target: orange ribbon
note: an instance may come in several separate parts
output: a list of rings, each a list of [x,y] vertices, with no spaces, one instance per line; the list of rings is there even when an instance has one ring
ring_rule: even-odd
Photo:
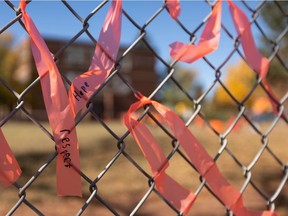
[[[182,61],[187,63],[191,63],[216,50],[218,47],[220,39],[221,21],[221,14],[222,4],[218,1],[212,11],[211,15],[209,18],[200,38],[198,45],[191,44],[187,44],[180,42],[175,42],[171,44],[170,45],[171,48],[170,53],[171,57],[175,60],[177,60]]]
[[[105,80],[114,66],[120,45],[120,40],[122,13],[122,1],[118,0],[112,2],[103,25],[91,64],[88,71],[75,78],[69,90],[69,97],[67,97],[66,91],[57,67],[53,60],[47,47],[43,39],[29,16],[25,11],[26,5],[25,1],[20,2],[23,20],[31,39],[31,43],[32,51],[40,78],[43,96],[50,124],[52,129],[58,152],[57,165],[57,191],[58,195],[74,195],[81,196],[81,176],[76,172],[80,167],[79,148],[77,142],[74,119],[78,112],[84,107],[91,96]],[[72,167],[73,165],[74,169],[66,169]]]
[[[9,186],[15,182],[18,179],[22,172],[17,161],[8,144],[0,127],[0,175],[0,183],[3,188],[5,188]]]
[[[156,187],[166,200],[173,206],[180,211],[187,213],[191,207],[196,197],[193,193],[183,187],[169,176],[165,171],[169,164],[163,152],[155,139],[151,133],[146,126],[142,123],[137,121],[133,115],[135,111],[144,106],[152,103],[155,108],[160,104],[153,102],[146,98],[142,97],[141,101],[135,103],[131,105],[128,111],[124,117],[124,121],[126,126],[136,141],[144,155],[146,159],[149,164],[154,176]]]
[[[237,7],[231,0],[228,0],[229,7],[231,15],[233,19],[235,28],[236,28],[241,43],[243,48],[244,54],[248,63],[252,68],[259,76],[262,80],[263,85],[265,89],[269,94],[269,98],[275,114],[277,116],[279,111],[278,107],[279,101],[273,92],[270,86],[267,81],[266,76],[268,72],[270,62],[267,58],[263,56],[258,50],[254,41],[249,21],[247,17],[242,10]],[[288,119],[283,112],[282,117],[287,123]]]
[[[100,86],[105,80],[108,76],[110,71],[113,69],[117,56],[120,45],[120,40],[122,17],[122,0],[118,0],[112,2],[104,22],[99,38],[91,64],[88,71],[76,77],[73,81],[69,91],[69,99],[72,110],[74,116],[84,107],[91,96]]]
[[[81,187],[81,177],[78,171],[80,168],[80,163],[79,150],[76,131],[75,128],[74,116],[70,107],[66,90],[57,67],[45,42],[30,17],[25,10],[27,5],[27,1],[21,1],[20,6],[22,13],[22,18],[27,31],[30,37],[33,56],[35,61],[41,84],[42,92],[49,121],[53,134],[58,153],[56,169],[57,183],[57,194],[61,196],[82,196]]]
[[[242,194],[232,187],[221,174],[215,162],[199,142],[185,125],[183,121],[173,112],[165,106],[160,104],[145,97],[142,97],[139,101],[131,105],[124,117],[125,124],[139,146],[151,168],[156,186],[159,191],[168,202],[177,209],[186,215],[197,197],[191,192],[183,187],[165,173],[165,170],[168,168],[169,164],[166,157],[153,136],[146,126],[142,123],[137,121],[133,114],[137,110],[146,105],[152,105],[159,114],[159,121],[165,123],[171,130],[173,134],[188,156],[189,159],[214,194],[237,216],[268,216],[277,215],[273,212],[267,211],[251,211],[245,208],[243,204]]]
[[[239,36],[240,42],[242,45],[246,59],[248,63],[255,72],[262,78],[262,82],[265,89],[268,92],[270,101],[273,108],[273,112],[277,115],[279,114],[279,107],[278,109],[279,101],[273,92],[267,81],[266,77],[269,67],[269,60],[260,53],[257,48],[255,44],[251,29],[250,23],[247,17],[242,10],[235,5],[231,0],[227,0],[229,5],[230,12],[234,22],[234,24]],[[215,5],[203,31],[198,45],[181,43],[182,42],[175,42],[170,45],[171,49],[170,54],[173,59],[181,61],[188,63],[192,63],[197,60],[216,50],[218,47],[220,39],[221,21],[221,15],[222,11],[221,9],[222,1],[220,0]],[[179,14],[178,12],[180,7],[179,2],[175,1],[172,7],[167,3],[171,16],[175,18],[175,14]],[[283,112],[282,117],[288,123],[288,119]]]
[[[166,0],[166,4],[169,12],[171,16],[174,20],[176,20],[180,14],[181,10],[179,2],[179,0]]]

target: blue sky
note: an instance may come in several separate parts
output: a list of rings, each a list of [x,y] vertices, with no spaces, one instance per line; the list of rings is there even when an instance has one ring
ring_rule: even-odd
[[[64,5],[64,4],[58,1],[34,1],[28,5],[27,10],[41,33],[44,37],[70,39],[82,29],[82,23],[77,20]],[[169,15],[165,9],[146,29],[148,38],[155,51],[165,60],[171,61],[169,53],[169,44],[176,41],[189,42],[188,36]],[[187,1],[181,1],[181,14],[179,18],[182,23],[191,31],[195,29],[210,12],[210,8],[205,2],[199,1]],[[163,1],[158,0],[150,1],[139,1],[123,0],[123,9],[141,26],[163,5]],[[203,60],[199,60],[191,65],[186,64],[182,64],[183,67],[197,71],[197,79],[204,87],[209,85],[215,79],[214,74]],[[233,48],[233,42],[222,30],[219,50],[206,57],[216,66],[220,65]],[[139,35],[139,31],[129,22],[127,18],[123,18],[121,40],[122,46],[130,46]],[[101,2],[100,1],[67,1],[84,20]],[[107,3],[99,12],[89,20],[89,30],[97,39],[101,28],[110,3]],[[0,29],[15,17],[15,12],[2,1],[0,3]],[[223,2],[223,9],[222,22],[231,32],[236,37],[236,33],[228,9],[228,4]],[[27,35],[18,23],[8,29],[14,36],[16,41],[20,41],[23,37],[27,37]],[[250,18],[252,13],[245,8],[241,2],[236,2]],[[248,1],[247,3],[253,8],[257,7],[258,1]],[[83,34],[78,40],[88,41],[87,35]],[[259,31],[253,29],[253,33],[255,38],[259,37]],[[234,55],[231,62],[234,63],[238,61],[239,57]],[[158,70],[162,70],[161,64],[157,65]],[[202,31],[202,28],[196,35],[199,37]],[[18,1],[13,1],[13,4],[18,5]],[[256,40],[257,43],[261,40]]]

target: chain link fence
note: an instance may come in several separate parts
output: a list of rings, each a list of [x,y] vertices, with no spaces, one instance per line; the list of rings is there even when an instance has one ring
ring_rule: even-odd
[[[272,85],[279,99],[279,116],[273,114],[254,116],[249,101],[260,91],[267,97],[271,97],[264,89],[261,78],[253,74],[254,78],[250,88],[240,100],[235,96],[226,80],[228,66],[237,58],[246,61],[237,36],[224,19],[221,26],[225,40],[231,46],[225,45],[221,54],[212,54],[199,60],[200,69],[198,75],[206,78],[206,85],[197,94],[184,84],[187,80],[179,78],[178,74],[183,66],[180,62],[167,58],[167,50],[162,51],[152,39],[166,37],[160,32],[153,32],[151,26],[164,25],[168,33],[170,24],[175,25],[178,31],[174,39],[178,40],[177,35],[183,35],[192,42],[197,40],[215,2],[208,1],[200,2],[181,2],[192,12],[188,23],[182,16],[176,22],[170,18],[165,2],[140,2],[137,8],[128,6],[134,2],[124,1],[123,8],[123,37],[128,37],[130,31],[136,33],[136,39],[132,39],[118,57],[114,70],[94,94],[85,111],[78,115],[76,121],[82,164],[81,174],[83,182],[83,198],[57,197],[54,185],[56,152],[53,145],[53,137],[46,122],[39,119],[43,113],[30,109],[29,104],[42,100],[40,93],[36,96],[32,93],[40,91],[40,80],[35,71],[30,81],[21,87],[17,86],[12,78],[5,73],[6,68],[1,62],[0,86],[4,93],[10,95],[12,102],[7,108],[5,100],[1,102],[1,126],[8,141],[23,171],[19,181],[1,192],[0,213],[10,215],[180,215],[177,209],[170,205],[156,188],[151,174],[143,156],[129,133],[121,122],[109,119],[114,115],[105,113],[98,103],[100,99],[107,98],[113,89],[111,84],[116,81],[116,91],[120,91],[120,87],[124,89],[126,97],[133,98],[129,103],[138,100],[133,96],[141,87],[133,83],[125,71],[129,65],[128,59],[142,48],[152,55],[158,75],[157,86],[146,89],[145,95],[153,99],[165,102],[175,111],[181,110],[181,101],[185,101],[185,114],[178,112],[195,135],[214,159],[227,180],[240,191],[244,198],[245,207],[262,210],[269,209],[283,216],[288,214],[287,124],[281,115],[287,112],[288,91],[287,84],[287,51],[288,11],[287,2],[269,1],[254,2],[244,1],[236,2],[246,13],[250,20],[253,31],[263,46],[263,51],[276,71],[269,71],[268,79],[272,84],[280,70],[286,82]],[[196,194],[197,198],[188,215],[233,215],[209,188],[190,162],[173,137],[162,124],[152,110],[143,110],[141,121],[152,123],[153,133],[158,137],[171,165],[168,172]],[[60,66],[63,54],[76,44],[77,40],[85,35],[95,47],[97,40],[92,26],[104,17],[110,1],[95,1],[95,7],[85,14],[78,13],[79,9],[74,1],[59,1],[57,6],[64,8],[66,17],[75,21],[75,26],[79,26],[78,32],[72,37],[52,51],[55,62]],[[13,1],[1,2],[1,11],[8,11],[12,18],[2,17],[0,35],[4,35],[12,29],[19,28],[24,30],[18,5]],[[231,111],[224,106],[216,106],[211,99],[219,87],[230,101]],[[263,18],[268,13],[277,13],[279,18],[272,29],[264,25]],[[234,118],[224,125],[221,121],[211,120],[212,113],[216,116],[224,116]],[[142,8],[150,4],[157,5],[149,13],[141,14]],[[203,14],[196,18],[196,7],[205,7],[207,14]],[[165,98],[166,92],[171,88],[178,99]],[[144,68],[149,63],[146,57],[140,55],[140,63]],[[69,87],[72,78],[62,72],[63,79]],[[12,144],[11,140],[18,136],[20,143]],[[28,3],[28,8],[35,4],[40,4],[36,0]],[[55,26],[67,20],[63,18]],[[129,31],[125,32],[125,25],[129,26]],[[35,18],[36,25],[42,30]],[[52,1],[45,4],[56,4]],[[145,80],[145,76],[141,75],[141,79]],[[36,145],[37,151],[32,151]],[[259,103],[262,108],[264,103]]]

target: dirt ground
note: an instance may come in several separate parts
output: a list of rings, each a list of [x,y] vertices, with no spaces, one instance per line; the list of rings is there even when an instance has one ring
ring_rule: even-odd
[[[48,166],[26,191],[25,199],[45,215],[75,215],[83,209],[82,215],[115,215],[106,205],[121,215],[129,215],[149,190],[149,183],[147,177],[128,160],[124,153],[120,155],[111,167],[97,183],[97,198],[93,197],[88,207],[84,210],[85,205],[91,194],[89,190],[89,185],[83,178],[83,197],[56,197],[55,160]],[[18,160],[23,173],[18,182],[22,186],[26,184],[43,164],[47,162],[54,150],[53,142],[38,127],[31,123],[15,122],[10,122],[2,127],[3,132]],[[284,177],[283,169],[279,163],[287,164],[288,160],[287,154],[288,150],[287,139],[288,126],[280,121],[268,136],[268,142],[269,150],[265,149],[251,171],[252,175],[251,179],[254,185],[267,197],[272,197]],[[81,162],[81,170],[88,178],[95,180],[114,156],[118,153],[117,140],[110,135],[99,123],[83,121],[78,125],[77,130],[80,148]],[[239,130],[231,133],[227,138],[229,151],[244,165],[248,166],[260,150],[262,146],[261,137],[247,125],[243,125]],[[171,159],[167,173],[188,189],[195,192],[201,184],[198,173],[177,153]],[[225,208],[207,189],[203,187],[190,211],[188,216],[225,215]],[[236,189],[240,190],[246,180],[241,169],[225,150],[217,161],[217,165],[224,176]],[[162,215],[178,215],[153,191],[135,215],[143,216]],[[192,125],[190,128],[192,132],[199,140],[212,157],[216,155],[221,146],[219,142],[219,137],[212,133],[209,128]],[[6,215],[19,200],[18,191],[13,185],[4,190],[0,188],[0,215]],[[266,201],[252,185],[248,184],[243,196],[245,206],[251,209],[266,210]],[[151,174],[148,166],[136,143],[128,136],[125,140],[125,151],[142,169]],[[279,216],[288,216],[288,183],[286,182],[275,202],[275,209]],[[172,149],[171,141],[158,127],[152,127],[153,133],[167,156]],[[107,122],[108,126],[120,137],[127,131],[121,122]],[[23,202],[12,215],[38,215]],[[264,134],[269,128],[270,123],[258,126]],[[270,153],[277,155],[278,162]],[[42,124],[45,128],[49,129],[48,124]]]

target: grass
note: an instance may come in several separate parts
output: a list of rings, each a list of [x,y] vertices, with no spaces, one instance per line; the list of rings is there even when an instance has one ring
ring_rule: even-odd
[[[121,153],[120,155],[107,172],[97,183],[97,194],[107,203],[122,215],[128,215],[135,208],[137,204],[149,189],[148,179]],[[51,156],[54,151],[54,145],[50,138],[34,124],[25,122],[9,122],[2,127],[3,132],[18,160],[23,172],[18,184],[24,185]],[[118,152],[117,141],[97,122],[85,121],[78,124],[77,129],[81,159],[81,170],[92,180],[96,179]],[[26,191],[26,199],[46,215],[75,215],[84,204],[90,195],[89,186],[87,182],[83,180],[83,198],[65,197],[57,197],[55,187],[55,162],[53,161]],[[252,181],[261,191],[271,198],[283,178],[283,169],[271,155],[269,151],[265,150],[252,169]],[[261,137],[252,130],[249,125],[244,125],[239,131],[230,133],[227,138],[229,151],[233,153],[243,165],[248,166],[262,147]],[[196,171],[191,168],[177,152],[171,159],[167,173],[184,186],[195,192],[200,185],[199,176]],[[225,215],[225,208],[204,187],[188,215]],[[243,171],[225,150],[217,161],[217,165],[227,180],[240,191],[245,181]],[[287,163],[287,154],[288,150],[287,139],[288,126],[280,121],[269,135],[269,141],[268,145],[271,150],[283,163]],[[201,127],[193,125],[189,128],[213,158],[221,147],[218,137],[207,127]],[[139,210],[136,215],[177,215],[153,192]],[[18,190],[11,186],[4,190],[0,189],[0,215],[5,215],[19,199]],[[149,167],[137,145],[129,135],[125,140],[125,152],[146,172],[151,174]],[[249,184],[243,195],[245,206],[254,209],[266,209],[266,202],[253,187]],[[278,215],[283,216],[288,214],[288,187],[287,182],[276,201],[276,208]],[[167,156],[172,150],[171,140],[157,126],[151,126],[153,133]],[[84,211],[83,215],[113,215],[99,200],[93,199],[91,205]],[[120,121],[112,121],[106,124],[120,137],[127,131]],[[33,215],[36,214],[23,203],[17,210],[14,215]],[[264,134],[268,129],[270,122],[259,126]],[[50,131],[48,123],[43,123],[44,128]]]

